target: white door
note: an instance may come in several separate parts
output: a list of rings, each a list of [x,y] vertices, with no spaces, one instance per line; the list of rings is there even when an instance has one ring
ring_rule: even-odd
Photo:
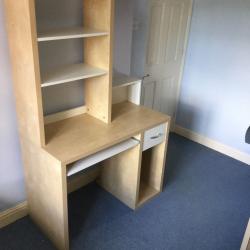
[[[150,0],[150,17],[148,41],[146,62],[145,69],[145,75],[150,75],[144,79],[143,90],[142,103],[146,106],[167,114],[171,116],[175,120],[176,111],[179,94],[180,84],[184,62],[184,58],[189,28],[192,6],[192,0]]]

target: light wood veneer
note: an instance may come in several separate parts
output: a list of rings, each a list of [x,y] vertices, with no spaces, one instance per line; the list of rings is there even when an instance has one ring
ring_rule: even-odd
[[[85,184],[97,178],[100,185],[131,208],[135,209],[159,193],[162,189],[165,164],[165,157],[170,117],[141,106],[126,102],[115,104],[112,108],[112,50],[113,32],[114,0],[83,0],[83,23],[91,30],[71,30],[57,31],[37,36],[35,0],[5,0],[7,23],[12,62],[19,128],[22,153],[25,169],[25,179],[27,191],[29,214],[58,249],[69,250],[68,217],[67,198],[68,192],[74,190],[81,185],[75,179],[72,185],[67,185],[67,171],[70,164],[94,154],[133,137],[137,138],[139,144],[132,148],[100,163],[101,168],[97,168],[88,172],[82,180]],[[84,52],[83,59],[84,65],[75,65],[47,74],[41,82],[38,48],[38,41],[66,39],[70,39],[87,36],[83,41]],[[84,79],[84,93],[86,106],[45,117],[43,116],[42,87],[72,81]],[[162,143],[147,151],[143,152],[144,135],[147,130],[164,123],[168,124],[166,137]],[[115,89],[120,90],[125,86],[129,88],[125,93],[129,101],[139,104],[138,96],[132,96],[132,89],[136,89],[137,94],[140,93],[141,84],[134,84],[135,79],[131,79],[126,83],[123,77],[115,85]],[[104,30],[107,34],[96,32]]]
[[[86,114],[80,115],[76,117],[67,119],[54,123],[46,125],[45,129],[46,131],[46,137],[47,145],[45,146],[45,150],[59,160],[64,164],[68,164],[88,156],[106,148],[128,139],[133,136],[153,127],[163,123],[167,122],[171,119],[167,116],[144,107],[135,105],[128,102],[113,105],[113,120],[111,124],[106,124]]]

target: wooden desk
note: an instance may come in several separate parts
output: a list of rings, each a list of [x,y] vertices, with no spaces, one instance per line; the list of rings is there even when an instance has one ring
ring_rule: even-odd
[[[64,164],[69,164],[82,158],[118,143],[157,125],[168,122],[170,118],[161,113],[155,112],[142,106],[138,106],[128,102],[113,105],[113,109],[112,124],[106,124],[86,114],[54,123],[46,126],[46,132],[48,144],[44,148],[46,151]]]
[[[110,124],[106,124],[86,114],[81,115],[54,123],[46,125],[46,131],[48,143],[43,149],[26,140],[22,140],[22,144],[26,173],[26,181],[28,194],[29,214],[41,228],[46,235],[50,238],[59,249],[69,249],[68,222],[67,193],[67,166],[72,163],[125,140],[134,137],[140,140],[140,144],[133,148],[101,163],[100,164],[100,174],[97,182],[106,190],[112,194],[128,206],[135,209],[159,193],[162,189],[165,161],[165,155],[168,136],[168,125],[164,142],[146,151],[142,151],[144,132],[149,129],[163,123],[170,124],[170,118],[164,115],[146,108],[126,102],[113,106],[113,122]]]
[[[83,26],[80,30],[72,26],[71,19],[65,18],[61,24],[56,13],[66,13],[71,4],[69,0],[67,5],[56,3],[49,5],[49,1],[39,1],[38,6],[36,0],[5,0],[6,18],[13,69],[13,75],[22,155],[25,171],[25,176],[29,213],[35,222],[52,241],[58,249],[69,249],[67,193],[68,193],[67,175],[68,171],[76,161],[94,154],[103,150],[109,150],[111,146],[117,148],[117,143],[136,140],[136,144],[125,151],[99,163],[98,182],[102,187],[134,210],[156,195],[162,190],[165,162],[165,156],[170,118],[148,109],[131,104],[140,104],[141,90],[141,82],[124,76],[114,78],[112,89],[112,73],[113,69],[112,58],[113,50],[112,46],[113,34],[114,0],[84,0],[82,8],[71,9],[71,18],[77,17],[83,13]],[[72,110],[63,110],[58,113],[45,116],[46,98],[42,98],[43,94],[42,89],[55,85],[62,88],[66,82],[73,90],[75,87],[74,80],[85,79],[82,83],[84,90],[81,94],[85,105]],[[65,39],[83,39],[83,50],[77,46],[72,46],[64,53],[63,41],[57,42]],[[53,22],[48,22],[51,18],[50,13],[64,30],[53,30]],[[53,40],[53,54],[49,46],[42,49],[44,41]],[[70,55],[83,55],[81,61],[85,64],[75,64],[76,60]],[[52,68],[50,65],[52,59],[55,64]],[[125,99],[132,103],[122,103]],[[44,27],[45,34],[40,34]],[[112,107],[112,103],[120,103]],[[45,11],[48,7],[52,11]],[[41,26],[48,23],[48,27]],[[64,120],[58,121],[62,116]]]

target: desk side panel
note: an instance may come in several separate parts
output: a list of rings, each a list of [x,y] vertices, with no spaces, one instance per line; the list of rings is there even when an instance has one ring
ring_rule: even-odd
[[[16,104],[19,126],[19,131],[20,135],[38,145],[44,145],[45,141],[44,130],[43,114],[40,81],[40,72],[38,54],[38,47],[36,39],[36,26],[35,13],[34,0],[5,0],[5,4],[6,22],[7,26],[12,67]]]
[[[150,161],[144,166],[142,167],[149,167],[149,180],[150,186],[154,187],[156,190],[161,191],[163,190],[163,186],[165,170],[166,166],[166,158],[168,142],[169,133],[170,125],[170,121],[166,126],[166,136],[164,142],[163,142],[157,146],[152,149],[152,153]]]
[[[133,148],[111,158],[103,162],[100,177],[98,180],[98,184],[121,201],[134,210],[136,208],[136,204],[138,197],[140,177],[141,158],[142,148],[141,142],[139,145]],[[139,134],[136,138],[140,140],[141,136]]]
[[[113,62],[112,58],[113,36],[114,5],[114,0],[83,0],[84,25],[95,29],[104,30],[109,33],[107,36],[84,39],[84,62],[92,66],[107,70],[107,75],[100,77],[85,80],[85,98],[87,109],[87,113],[100,120],[106,123],[111,123],[112,88],[112,74]]]
[[[62,166],[60,162],[54,158],[42,149],[29,142],[26,140],[22,140],[21,144],[23,153],[23,157],[25,168],[26,187],[27,189],[29,214],[31,217],[54,244],[59,249],[69,249],[68,222],[67,192],[66,166]]]

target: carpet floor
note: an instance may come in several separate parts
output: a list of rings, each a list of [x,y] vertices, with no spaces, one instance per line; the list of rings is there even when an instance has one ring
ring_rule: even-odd
[[[69,213],[71,250],[85,249],[94,250],[202,250],[239,250],[250,214],[250,167],[239,162],[177,135],[171,133],[167,161],[167,166],[163,193],[135,212],[128,208],[119,201],[93,183],[69,195]],[[55,249],[28,217],[26,217],[0,230],[0,250],[48,250]]]

